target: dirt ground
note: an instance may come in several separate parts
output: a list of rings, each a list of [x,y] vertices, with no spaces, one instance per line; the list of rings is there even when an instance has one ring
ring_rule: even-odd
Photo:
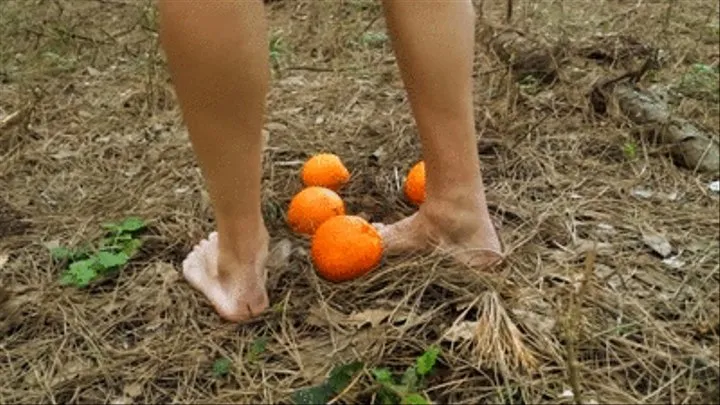
[[[505,1],[477,2],[476,111],[479,147],[492,211],[509,255],[507,262],[493,274],[477,274],[436,255],[393,258],[360,280],[334,285],[316,276],[308,255],[308,241],[289,232],[283,214],[292,195],[300,189],[298,170],[302,161],[320,150],[338,153],[352,171],[352,181],[342,192],[350,211],[374,220],[391,221],[414,212],[401,193],[403,175],[421,156],[416,131],[385,29],[379,3],[369,0],[276,0],[267,4],[272,30],[269,44],[274,71],[266,130],[263,207],[277,259],[267,281],[273,308],[253,322],[239,326],[222,322],[180,276],[179,265],[190,247],[214,228],[207,196],[182,123],[157,39],[158,22],[153,2],[136,0],[3,1],[0,5],[0,362],[0,403],[289,403],[295,390],[323,382],[332,368],[358,359],[364,366],[331,400],[337,403],[374,402],[381,388],[372,369],[386,368],[400,374],[434,344],[440,349],[436,365],[417,393],[436,403],[720,403],[719,195],[708,186],[719,176],[680,166],[663,145],[616,109],[594,115],[587,98],[596,80],[639,68],[654,50],[657,63],[637,84],[664,93],[674,115],[688,120],[717,140],[720,110],[718,103],[719,19],[716,1],[515,0],[510,24],[547,44],[560,44],[569,56],[550,81],[512,73],[488,45],[495,27],[505,23]],[[120,271],[83,289],[59,283],[66,262],[54,261],[48,247],[81,245],[101,237],[100,224],[135,216],[148,223],[139,252]]]

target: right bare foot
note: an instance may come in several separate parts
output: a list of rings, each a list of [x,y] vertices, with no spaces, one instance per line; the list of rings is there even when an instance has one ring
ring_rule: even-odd
[[[212,232],[207,239],[201,241],[186,258],[183,263],[183,274],[187,281],[196,289],[205,295],[220,316],[228,321],[237,322],[247,320],[262,313],[268,306],[269,302],[265,285],[266,277],[265,263],[268,255],[268,248],[267,237],[263,242],[262,247],[254,257],[244,263],[232,258],[231,254],[220,252],[217,232]]]
[[[383,239],[385,253],[389,255],[401,254],[411,252],[431,251],[435,249],[448,253],[458,262],[480,271],[484,271],[504,260],[501,243],[490,217],[484,197],[473,200],[469,199],[461,203],[447,202],[434,203],[426,201],[415,214],[389,225],[375,223]]]

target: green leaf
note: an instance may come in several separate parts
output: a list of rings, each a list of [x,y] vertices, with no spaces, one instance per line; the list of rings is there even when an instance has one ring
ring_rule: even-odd
[[[333,396],[343,391],[349,384],[356,373],[365,366],[362,362],[357,361],[350,363],[336,366],[332,369],[328,378],[323,384],[297,390],[291,395],[292,399],[295,404],[324,404],[331,400]]]
[[[363,363],[359,361],[337,366],[330,372],[330,375],[327,381],[335,393],[338,393],[345,389],[352,380],[355,374],[364,367]]]
[[[131,257],[135,255],[143,244],[142,240],[138,239],[131,239],[124,243],[122,250],[128,257]]]
[[[418,376],[416,366],[412,366],[407,368],[401,379],[401,384],[407,387],[411,391],[416,389],[418,381]]]
[[[140,218],[136,217],[129,217],[123,221],[120,225],[121,230],[124,232],[133,232],[138,231],[142,229],[146,226],[145,222]]]
[[[261,337],[254,340],[249,349],[249,355],[251,361],[255,360],[258,356],[265,352],[267,343],[267,338]]]
[[[75,284],[75,279],[74,275],[67,270],[62,273],[60,280],[61,285],[68,285]]]
[[[275,313],[282,313],[284,310],[284,305],[282,301],[280,301],[273,305],[271,310]]]
[[[321,385],[305,388],[294,391],[291,397],[294,404],[309,404],[313,405],[320,404],[325,404],[331,400],[334,394],[332,388],[329,384],[321,384]]]
[[[693,64],[693,67],[696,72],[703,73],[714,73],[715,69],[712,66],[704,64],[696,63],[697,64]]]
[[[388,35],[382,32],[367,32],[362,35],[361,39],[362,43],[373,46],[374,45],[379,45],[384,43],[388,41]]]
[[[66,260],[70,259],[74,256],[74,252],[71,250],[65,247],[56,247],[49,250],[52,258],[56,260]]]
[[[402,398],[401,404],[416,405],[427,405],[430,403],[429,402],[426,398],[421,395],[417,393],[412,393]]]
[[[119,223],[106,223],[102,224],[102,227],[112,232],[117,233],[131,233],[142,229],[146,226],[143,220],[137,217],[129,217]]]
[[[229,374],[232,363],[230,359],[226,358],[218,358],[213,364],[213,375],[216,377],[222,377]]]
[[[627,142],[623,147],[623,152],[628,159],[635,159],[637,155],[637,145],[633,142]]]
[[[109,269],[126,264],[130,258],[124,252],[114,253],[103,251],[101,251],[96,254],[97,261],[100,266],[105,269]]]
[[[418,375],[423,376],[429,373],[433,368],[435,364],[440,351],[439,347],[435,346],[431,346],[431,347],[427,349],[423,355],[418,358],[416,363],[417,371]]]
[[[91,258],[74,262],[70,265],[67,271],[72,279],[72,283],[79,287],[85,287],[98,276],[95,268],[96,262],[94,258]]]
[[[384,368],[376,368],[371,370],[371,372],[375,378],[379,383],[385,383],[390,384],[394,383],[392,374],[388,369]]]
[[[123,233],[122,234],[116,235],[113,239],[115,242],[128,241],[133,239],[133,234]]]

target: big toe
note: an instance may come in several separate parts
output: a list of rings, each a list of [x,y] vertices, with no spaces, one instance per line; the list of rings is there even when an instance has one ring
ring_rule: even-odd
[[[424,247],[421,239],[415,229],[413,222],[413,217],[409,217],[392,224],[386,224],[376,223],[374,225],[380,234],[382,239],[384,252],[389,255],[394,255],[419,250]]]
[[[204,262],[204,257],[202,257],[202,251],[197,247],[183,260],[182,267],[183,275],[188,282],[196,288],[200,288],[202,284],[204,284],[203,280],[205,275]]]
[[[182,264],[183,268],[183,274],[188,281],[197,287],[201,287],[205,280],[208,270],[215,268],[217,260],[217,235],[214,231],[208,238],[200,241],[193,249],[184,260]]]

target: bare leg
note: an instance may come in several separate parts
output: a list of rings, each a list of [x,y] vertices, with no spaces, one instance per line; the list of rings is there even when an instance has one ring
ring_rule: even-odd
[[[427,199],[416,214],[395,224],[381,227],[388,254],[437,247],[450,252],[459,260],[480,269],[501,257],[501,246],[489,216],[481,174],[475,135],[472,92],[472,76],[474,45],[474,12],[471,1],[419,1],[385,0],[384,7],[396,55],[420,135],[427,176]]]
[[[183,272],[188,282],[205,295],[223,318],[233,321],[244,320],[263,311],[269,305],[265,287],[265,262],[267,255],[268,235],[262,218],[260,204],[262,129],[269,78],[267,34],[263,3],[259,0],[205,2],[201,1],[160,0],[161,39],[192,144],[208,186],[216,219],[218,232],[198,244],[183,264]]]

